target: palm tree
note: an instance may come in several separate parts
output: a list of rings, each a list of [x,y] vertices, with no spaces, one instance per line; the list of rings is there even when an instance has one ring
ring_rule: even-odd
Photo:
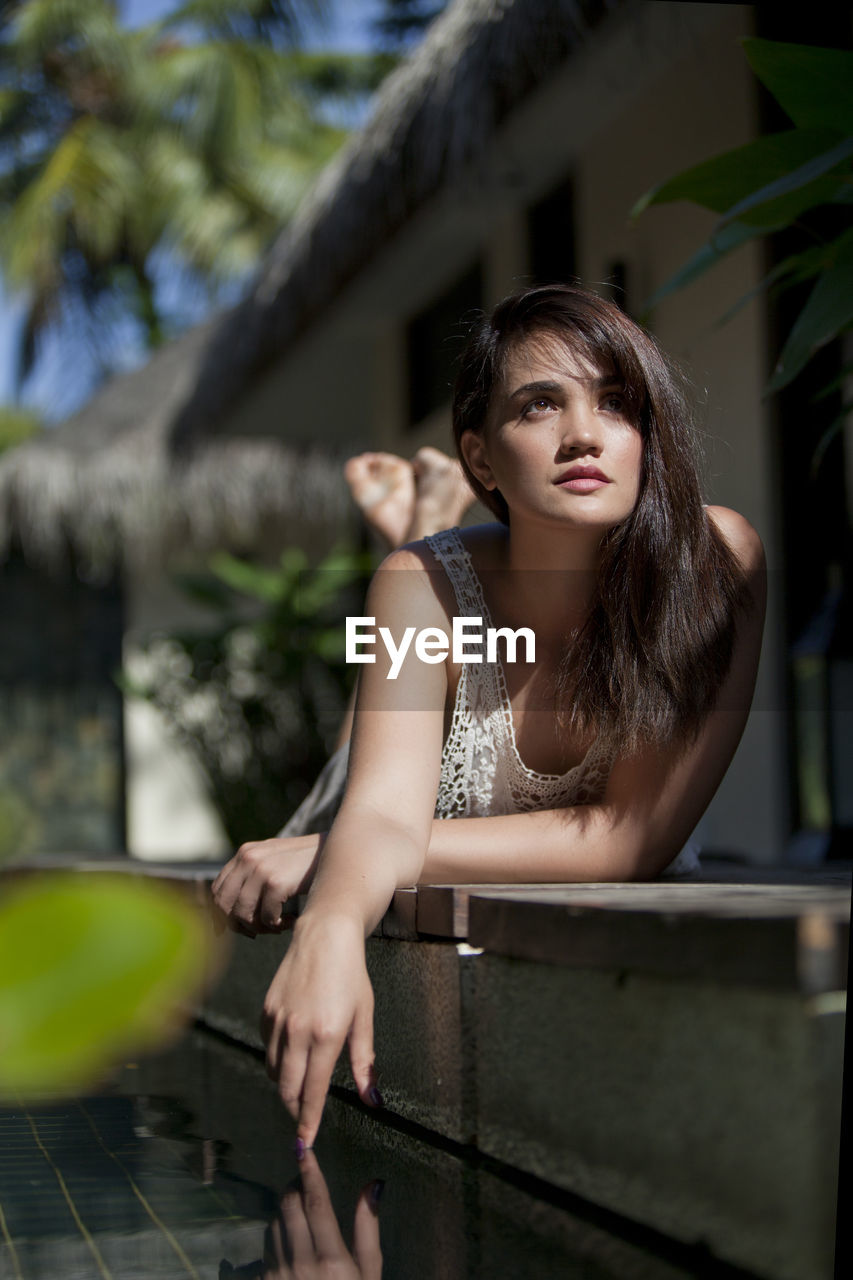
[[[131,316],[142,344],[153,349],[175,328],[174,305],[164,295],[163,278],[177,274],[214,300],[227,282],[246,275],[279,227],[291,216],[310,181],[340,145],[345,131],[330,122],[322,107],[329,95],[369,90],[388,68],[389,59],[301,53],[295,46],[301,19],[317,12],[321,0],[185,0],[164,18],[132,31],[122,24],[117,0],[0,0],[0,269],[8,286],[27,299],[20,376],[32,370],[39,338],[71,317],[100,343],[106,372],[112,359],[107,335]]]

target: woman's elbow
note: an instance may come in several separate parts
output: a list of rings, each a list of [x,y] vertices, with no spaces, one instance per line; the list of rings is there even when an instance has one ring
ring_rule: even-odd
[[[617,883],[646,882],[655,880],[675,858],[681,845],[672,831],[659,831],[654,824],[642,825],[633,821],[615,822],[605,839],[602,880]]]

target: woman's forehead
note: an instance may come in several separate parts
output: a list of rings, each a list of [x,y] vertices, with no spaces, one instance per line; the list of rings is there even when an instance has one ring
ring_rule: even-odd
[[[549,332],[541,332],[516,341],[508,349],[504,364],[504,386],[508,389],[526,382],[565,379],[574,379],[582,381],[599,380],[612,374],[617,381],[619,376],[610,360],[598,360],[579,343],[573,343],[571,337]]]

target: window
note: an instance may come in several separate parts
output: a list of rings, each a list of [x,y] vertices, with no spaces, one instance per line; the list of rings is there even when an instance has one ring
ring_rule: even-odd
[[[531,283],[570,282],[576,277],[576,263],[573,183],[568,177],[528,211],[528,255]]]
[[[456,370],[456,363],[466,340],[470,322],[482,308],[484,291],[482,265],[478,262],[437,299],[409,322],[407,334],[408,384],[408,414],[410,427],[415,427],[433,412],[450,401]]]

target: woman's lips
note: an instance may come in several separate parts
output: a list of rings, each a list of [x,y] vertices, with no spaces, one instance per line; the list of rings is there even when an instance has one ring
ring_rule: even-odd
[[[555,482],[560,487],[573,492],[582,493],[592,492],[604,486],[610,482],[604,474],[595,467],[576,467],[569,470]]]

